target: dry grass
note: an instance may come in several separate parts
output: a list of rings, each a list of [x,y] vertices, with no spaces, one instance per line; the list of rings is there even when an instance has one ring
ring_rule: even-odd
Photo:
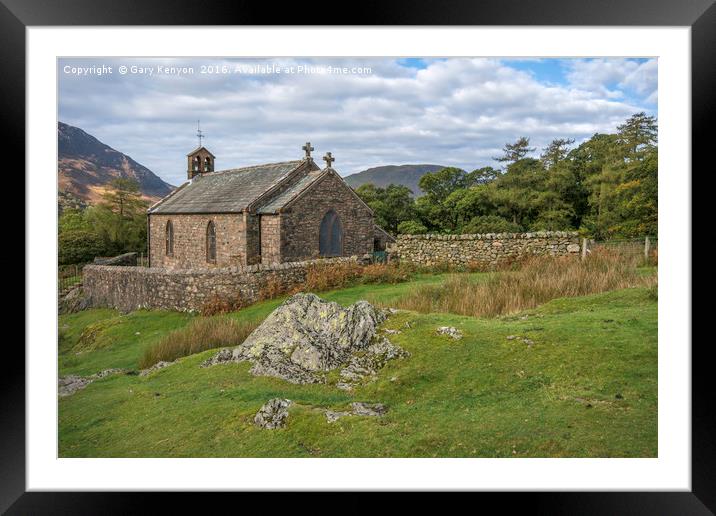
[[[144,352],[138,365],[142,369],[150,367],[160,361],[171,361],[209,349],[240,345],[260,323],[259,321],[246,320],[238,321],[224,317],[213,317],[209,318],[201,317],[196,319],[183,328],[171,332]]]
[[[618,254],[604,251],[592,253],[584,262],[572,257],[560,257],[542,256],[525,259],[518,270],[497,272],[477,282],[467,276],[459,275],[452,276],[444,284],[436,286],[424,286],[417,288],[390,306],[424,313],[442,312],[481,317],[491,317],[518,312],[535,307],[555,298],[580,296],[636,286],[653,286],[656,282],[656,276],[644,276],[639,274],[631,260],[625,260]]]
[[[353,262],[345,262],[334,264],[328,263],[324,264],[320,263],[312,264],[307,270],[305,283],[301,287],[301,291],[323,291],[336,288],[341,288],[362,283],[374,284],[379,283],[387,283],[392,284],[406,281],[410,279],[413,272],[411,268],[403,265],[393,264],[377,264],[363,265]]]

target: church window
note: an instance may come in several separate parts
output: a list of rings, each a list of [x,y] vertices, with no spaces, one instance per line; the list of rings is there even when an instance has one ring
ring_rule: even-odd
[[[166,256],[173,256],[174,252],[174,244],[173,225],[170,219],[166,224],[165,235],[165,252]]]
[[[319,252],[321,257],[329,257],[342,256],[343,252],[343,231],[340,217],[332,208],[324,216],[320,225],[319,238]]]
[[[216,235],[214,222],[210,221],[207,226],[206,235],[206,256],[207,262],[216,262]]]

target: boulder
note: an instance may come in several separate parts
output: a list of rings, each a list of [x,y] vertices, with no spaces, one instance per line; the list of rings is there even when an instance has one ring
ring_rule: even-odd
[[[81,284],[70,290],[66,295],[59,300],[58,309],[59,314],[64,314],[73,313],[90,308],[90,301],[89,297],[85,295]]]
[[[385,320],[386,314],[365,301],[360,301],[346,308],[335,303],[326,301],[313,294],[300,293],[289,298],[265,319],[263,323],[250,334],[242,344],[232,350],[222,350],[201,365],[205,367],[228,362],[250,361],[253,365],[250,371],[253,375],[278,377],[296,384],[325,383],[327,372],[339,368],[344,368],[341,374],[342,382],[349,386],[360,381],[367,376],[371,376],[390,359],[407,356],[406,352],[383,337],[377,336],[378,325]]]
[[[281,428],[285,426],[288,415],[288,407],[292,404],[291,400],[278,398],[273,398],[264,404],[257,413],[254,418],[254,423],[258,426],[265,429],[272,429]]]
[[[446,335],[450,337],[455,340],[461,339],[463,335],[461,331],[453,327],[438,327],[436,331],[437,335]]]
[[[61,397],[69,396],[82,389],[97,379],[104,378],[108,376],[123,373],[127,373],[127,370],[116,368],[107,369],[86,377],[75,375],[70,375],[58,378],[58,395]]]

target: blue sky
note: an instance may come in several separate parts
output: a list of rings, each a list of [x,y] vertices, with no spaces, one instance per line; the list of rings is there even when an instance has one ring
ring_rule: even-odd
[[[515,59],[483,58],[268,58],[252,59],[206,58],[76,58],[59,60],[59,120],[81,128],[153,170],[175,186],[185,180],[185,155],[196,146],[196,122],[199,118],[206,137],[204,144],[217,156],[217,169],[300,158],[303,142],[311,140],[318,158],[330,150],[337,159],[334,165],[344,176],[376,165],[426,163],[456,166],[469,170],[495,164],[492,158],[499,155],[503,144],[527,135],[538,152],[554,138],[573,138],[579,143],[597,132],[612,131],[632,114],[641,111],[657,115],[657,59],[614,58],[574,59],[535,58]],[[124,65],[129,73],[119,73]]]

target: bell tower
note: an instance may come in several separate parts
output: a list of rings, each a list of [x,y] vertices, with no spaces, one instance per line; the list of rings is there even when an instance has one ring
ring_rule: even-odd
[[[189,181],[197,175],[213,172],[215,164],[214,162],[215,156],[202,145],[203,133],[200,128],[199,122],[198,120],[197,130],[197,134],[199,145],[196,149],[187,155],[187,174]]]

